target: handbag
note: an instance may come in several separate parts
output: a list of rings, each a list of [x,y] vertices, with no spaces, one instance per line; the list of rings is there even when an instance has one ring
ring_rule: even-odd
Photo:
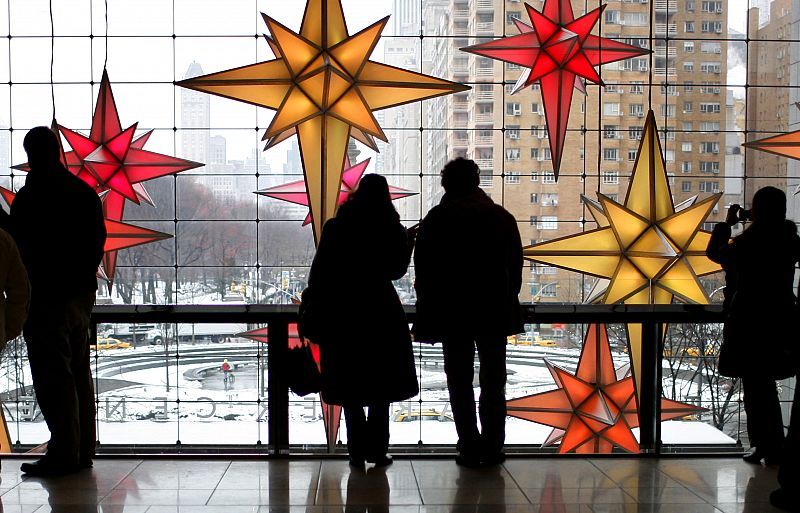
[[[309,286],[301,293],[301,300],[298,311],[298,333],[300,337],[319,343],[319,336],[324,326],[324,320],[322,319],[321,308],[315,298],[315,294]]]
[[[301,397],[309,394],[321,392],[321,376],[318,365],[315,361],[309,344],[304,343],[299,346],[290,348],[287,353],[286,364],[284,367],[285,379],[288,386],[292,392]]]

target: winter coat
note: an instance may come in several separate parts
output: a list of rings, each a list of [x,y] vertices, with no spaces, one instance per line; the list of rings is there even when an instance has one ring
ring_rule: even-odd
[[[27,315],[30,297],[30,292],[27,274],[14,241],[8,233],[0,228],[0,352],[5,348],[6,343],[20,334]]]
[[[75,297],[91,293],[97,289],[97,269],[103,256],[106,233],[102,207],[99,197],[92,188],[61,165],[57,164],[50,168],[36,169],[28,173],[25,184],[17,194],[11,207],[11,234],[15,240],[30,280],[33,302]]]
[[[796,352],[797,309],[794,288],[795,265],[800,259],[800,241],[795,224],[789,220],[775,226],[754,224],[730,241],[731,227],[726,223],[718,223],[713,230],[707,249],[707,257],[722,266],[726,274],[725,300],[724,304],[727,315],[723,335],[724,347],[722,352],[731,354],[720,358],[734,361],[737,376],[750,375],[770,375],[780,366],[786,363],[781,353],[785,350]]]
[[[309,276],[309,288],[314,291],[314,307],[323,312],[323,327],[314,341],[320,345],[320,364],[322,376],[322,399],[331,404],[349,405],[383,401],[391,402],[405,400],[419,393],[409,329],[404,310],[391,281],[404,277],[410,260],[410,248],[407,234],[395,212],[391,219],[359,210],[345,203],[340,209],[337,217],[326,221]]]
[[[516,221],[512,215],[494,202],[479,188],[459,196],[446,192],[439,205],[430,210],[420,225],[415,248],[415,285],[417,296],[417,321],[414,326],[416,339],[422,341],[439,341],[445,336],[475,337],[479,336],[501,338],[505,344],[505,336],[524,331],[518,296],[522,281],[523,254],[520,236]]]

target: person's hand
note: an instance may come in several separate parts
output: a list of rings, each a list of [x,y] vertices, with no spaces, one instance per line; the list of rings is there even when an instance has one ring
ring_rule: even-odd
[[[743,208],[738,204],[732,204],[727,211],[726,222],[729,226],[733,227],[735,225],[739,222],[739,211]]]

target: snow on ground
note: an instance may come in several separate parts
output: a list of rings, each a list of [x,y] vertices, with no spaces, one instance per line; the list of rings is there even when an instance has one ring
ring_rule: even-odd
[[[157,367],[128,371],[123,363],[105,375],[131,384],[99,394],[98,437],[102,444],[175,444],[179,439],[182,444],[207,444],[214,445],[267,443],[267,403],[259,401],[257,368],[243,367],[231,390],[224,390],[215,358],[206,362]],[[544,355],[553,363],[573,371],[579,354],[577,349],[543,348],[526,348],[510,358],[507,397],[514,398],[555,389],[552,377],[541,359]],[[302,398],[290,394],[290,444],[322,445],[326,442],[318,396]],[[390,422],[392,444],[415,445],[419,442],[432,445],[453,444],[457,437],[453,421],[426,420],[421,422]],[[431,409],[447,414],[449,409],[443,366],[433,358],[419,370],[423,390],[421,407],[418,399],[392,405],[392,415],[402,411]],[[736,442],[710,425],[696,421],[671,421],[662,423],[662,442],[669,444],[731,444]],[[550,427],[509,417],[507,424],[507,444],[535,445],[543,443],[551,431]],[[5,405],[12,439],[25,444],[39,444],[50,438],[46,426],[40,416],[35,422],[13,421],[15,405]],[[107,356],[130,355],[132,362],[159,353],[157,346],[106,352]],[[193,370],[209,370],[204,380],[189,379]],[[208,351],[220,350],[220,344],[208,344]],[[343,418],[339,437],[346,442]],[[620,363],[627,359],[626,354],[615,355]],[[11,381],[0,375],[0,383]]]

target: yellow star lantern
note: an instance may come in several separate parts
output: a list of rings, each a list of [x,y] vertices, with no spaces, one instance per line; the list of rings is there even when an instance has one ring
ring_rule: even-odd
[[[584,198],[586,205],[598,225],[597,229],[552,240],[524,248],[525,259],[595,276],[599,279],[587,301],[596,303],[655,304],[671,304],[674,299],[687,303],[707,304],[709,300],[697,277],[720,271],[720,267],[707,258],[705,252],[711,233],[700,229],[722,194],[715,194],[700,201],[694,198],[676,206],[673,202],[653,112],[649,111],[624,204],[620,204],[599,193],[597,202]],[[640,381],[642,332],[641,325],[628,325],[631,360],[638,395]]]
[[[351,36],[347,29],[340,0],[308,0],[300,31],[296,33],[265,14],[261,13],[271,35],[269,43],[275,50],[276,59],[181,81],[180,86],[273,109],[276,113],[264,136],[269,147],[297,132],[299,139],[315,238],[319,240],[323,223],[335,215],[348,140],[350,135],[368,144],[372,137],[387,140],[372,111],[466,90],[467,86],[368,60],[389,17],[383,19]]]

